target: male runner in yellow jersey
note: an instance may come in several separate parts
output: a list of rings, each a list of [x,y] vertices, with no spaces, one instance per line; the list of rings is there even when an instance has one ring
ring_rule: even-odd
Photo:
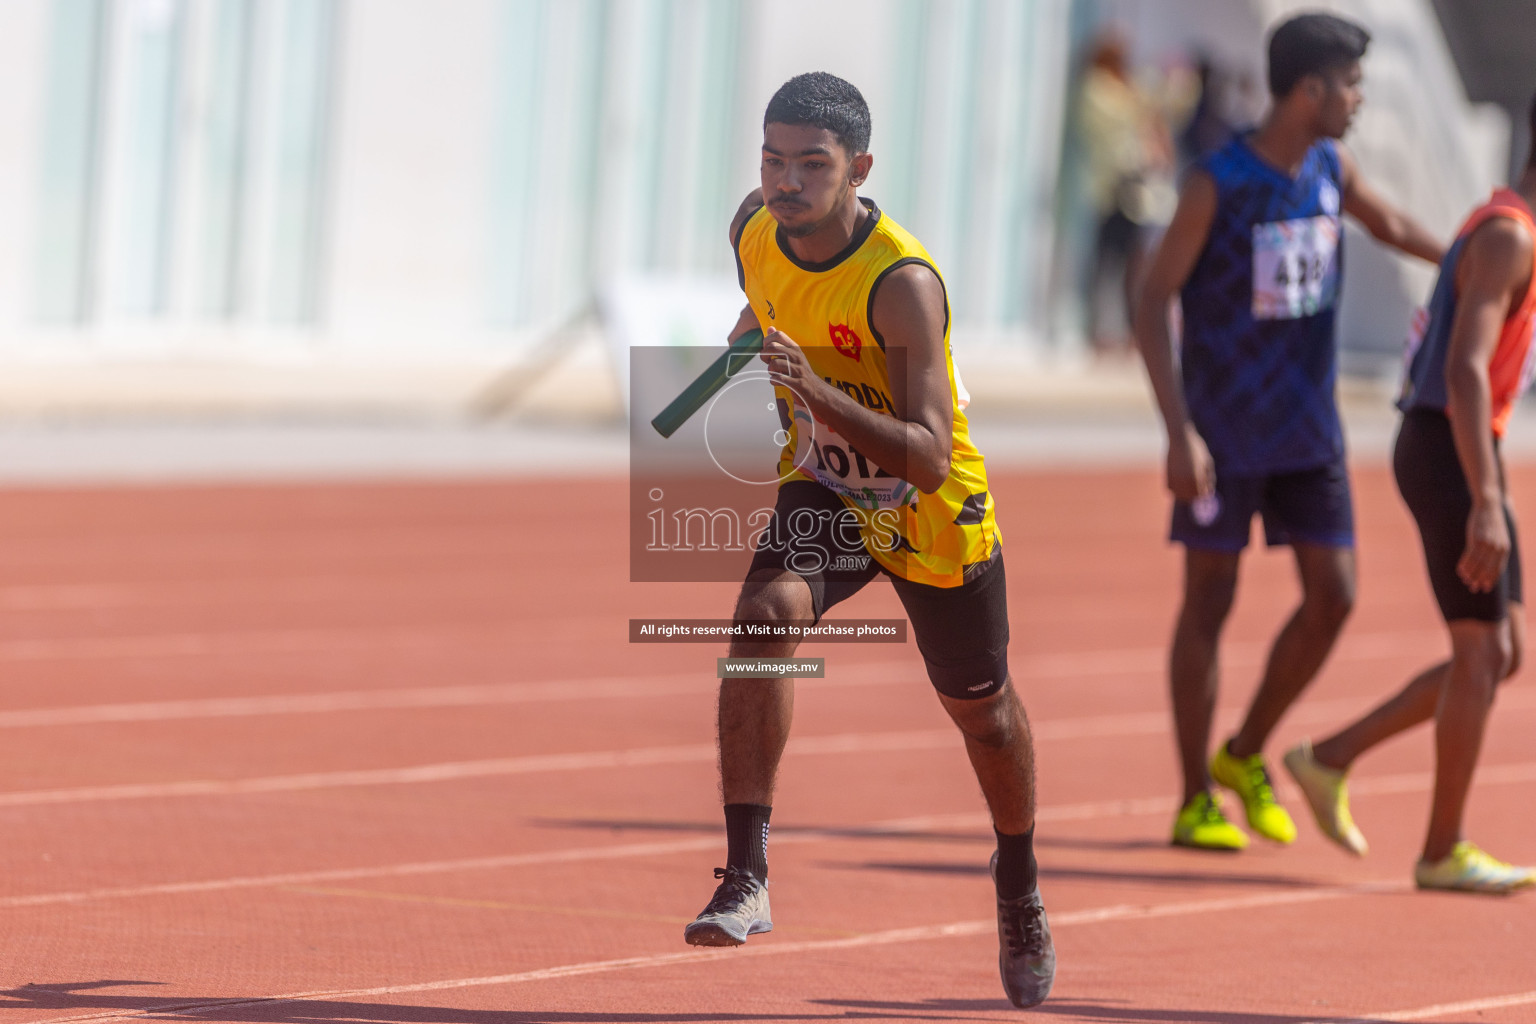
[[[777,503],[735,607],[735,621],[807,626],[883,572],[896,587],[941,703],[959,728],[993,818],[999,848],[993,859],[1004,989],[1015,1006],[1033,1006],[1046,999],[1054,976],[1055,955],[1039,892],[1032,844],[1035,806],[1032,744],[1027,719],[1008,676],[1006,590],[1001,544],[981,456],[969,439],[949,351],[949,312],[943,280],[919,243],[856,191],[871,172],[869,109],[856,87],[827,73],[812,73],[789,80],[771,99],[764,117],[760,188],[746,198],[729,229],[748,303],[731,337],[759,326],[785,432]],[[715,895],[684,935],[694,945],[736,945],[772,927],[766,883],[766,843],[774,782],[792,718],[793,681],[775,678],[728,678],[721,681],[718,728],[728,854]],[[732,657],[789,657],[799,641],[739,639],[732,642]]]

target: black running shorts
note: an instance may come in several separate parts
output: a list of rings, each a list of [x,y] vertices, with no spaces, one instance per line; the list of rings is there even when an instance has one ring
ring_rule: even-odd
[[[1473,593],[1461,580],[1455,569],[1465,550],[1467,522],[1472,506],[1471,494],[1457,454],[1451,426],[1443,413],[1428,409],[1413,409],[1404,415],[1394,449],[1393,466],[1398,488],[1417,524],[1421,536],[1432,589],[1446,622],[1464,619],[1498,622],[1507,617],[1509,603],[1523,603],[1522,571],[1516,524],[1506,504],[1505,512],[1511,543],[1507,565],[1495,588],[1485,593]]]
[[[905,609],[932,685],[943,695],[958,699],[980,699],[996,693],[1007,681],[1008,628],[1005,572],[1000,544],[995,544],[990,560],[967,568],[965,582],[959,587],[943,588],[905,580],[884,570],[866,551],[840,497],[821,485],[807,481],[790,481],[780,486],[772,521],[764,532],[747,575],[768,569],[794,571],[810,585],[816,620],[881,575],[891,581]]]

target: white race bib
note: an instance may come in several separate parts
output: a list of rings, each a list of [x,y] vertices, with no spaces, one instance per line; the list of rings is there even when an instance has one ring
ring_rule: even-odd
[[[825,423],[815,423],[805,409],[796,406],[796,440],[795,465],[823,486],[850,499],[856,506],[870,510],[910,506],[916,503],[919,492],[915,486],[883,471]]]
[[[1313,217],[1254,225],[1252,237],[1253,261],[1253,297],[1252,314],[1256,320],[1294,319],[1312,315],[1336,305],[1339,278],[1337,257],[1340,223],[1336,217],[1320,215]]]

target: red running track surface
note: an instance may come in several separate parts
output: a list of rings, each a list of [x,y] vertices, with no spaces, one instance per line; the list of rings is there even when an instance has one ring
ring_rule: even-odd
[[[627,583],[623,480],[583,481],[580,519],[533,482],[9,491],[0,497],[0,856],[3,860],[0,1022],[155,1019],[433,1024],[1019,1019],[1000,994],[988,879],[989,827],[958,738],[938,707],[911,644],[806,647],[828,661],[828,679],[800,683],[795,732],[776,801],[771,857],[776,931],[738,950],[693,950],[680,930],[708,897],[722,852],[712,736],[715,647],[627,644],[630,616],[725,617],[734,587]],[[1177,787],[1162,668],[1177,595],[1178,553],[1163,542],[1167,506],[1155,473],[1001,473],[995,489],[1008,545],[1013,669],[1037,732],[1041,803],[1037,850],[1062,962],[1055,993],[1035,1020],[1192,1023],[1536,1021],[1536,901],[1414,894],[1407,885],[1427,811],[1432,737],[1423,729],[1374,752],[1357,767],[1354,804],[1373,854],[1354,861],[1325,842],[1284,785],[1302,830],[1297,844],[1220,857],[1165,846]],[[1361,581],[1358,609],[1325,672],[1281,727],[1270,753],[1355,715],[1445,650],[1411,525],[1380,468],[1357,472]],[[1504,858],[1536,861],[1536,691],[1517,678],[1497,705],[1471,810],[1470,835]],[[1250,556],[1226,642],[1220,728],[1231,728],[1297,587],[1284,552]],[[890,590],[872,586],[839,615],[899,616]],[[1536,474],[1516,472],[1516,498],[1536,497]]]

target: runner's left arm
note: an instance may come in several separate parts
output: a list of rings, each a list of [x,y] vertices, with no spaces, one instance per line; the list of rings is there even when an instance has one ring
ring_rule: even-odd
[[[1340,145],[1337,150],[1342,168],[1343,210],[1359,222],[1377,241],[1437,265],[1443,259],[1446,249],[1440,240],[1410,216],[1387,201],[1364,180],[1351,154]]]
[[[943,287],[935,273],[922,264],[907,264],[886,275],[875,295],[870,324],[882,336],[891,386],[892,416],[870,410],[815,374],[799,345],[785,333],[770,329],[766,335],[762,357],[775,384],[790,387],[806,401],[812,413],[858,449],[860,453],[883,470],[908,481],[927,494],[938,490],[949,476],[953,441],[953,400],[944,345],[946,302]]]
[[[1469,237],[1457,270],[1457,298],[1445,368],[1448,401],[1447,410],[1459,460],[1472,498],[1472,509],[1466,525],[1466,545],[1457,565],[1457,574],[1473,593],[1491,591],[1502,574],[1511,544],[1505,519],[1505,497],[1491,430],[1490,365],[1506,320],[1532,273],[1532,238],[1510,218],[1493,218],[1476,228]]]

